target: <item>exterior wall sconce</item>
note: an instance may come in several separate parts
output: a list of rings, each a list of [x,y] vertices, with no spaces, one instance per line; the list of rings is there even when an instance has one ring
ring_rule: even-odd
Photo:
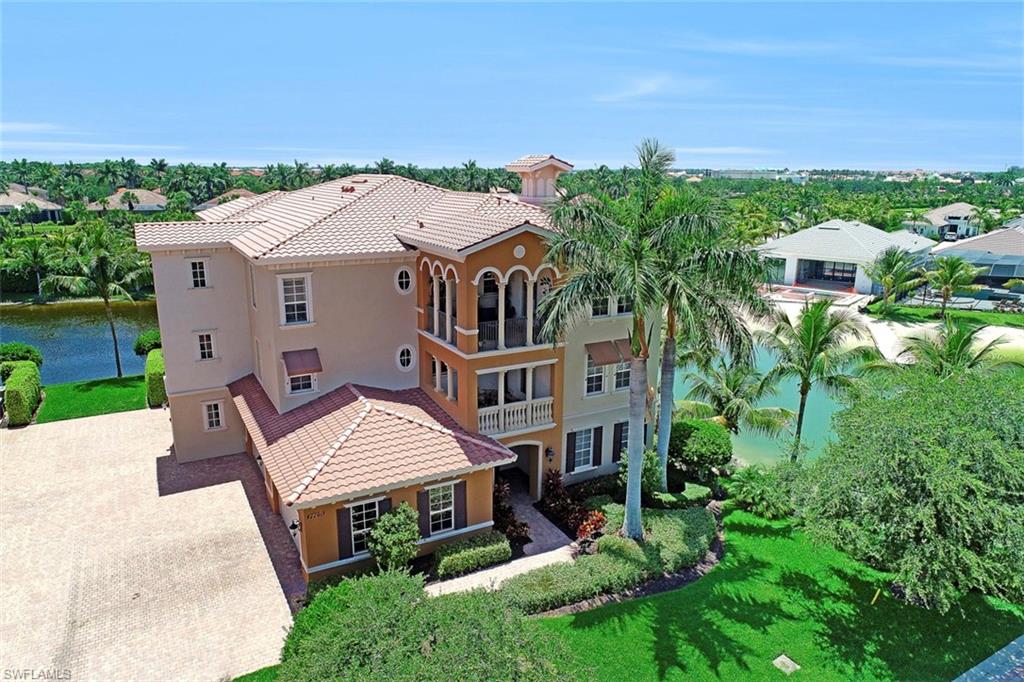
[[[297,533],[301,530],[301,526],[298,521],[292,520],[288,528],[293,538],[296,537]]]
[[[544,452],[546,458],[549,464],[554,461],[555,453],[552,447],[547,447]]]

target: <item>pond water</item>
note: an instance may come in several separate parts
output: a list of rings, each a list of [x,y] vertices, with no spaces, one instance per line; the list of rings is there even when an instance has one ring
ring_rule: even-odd
[[[42,381],[47,384],[111,377],[116,375],[113,344],[103,305],[100,301],[66,302],[43,305],[5,305],[0,308],[0,341],[20,341],[38,347],[42,353],[44,361],[41,369]],[[137,335],[145,329],[157,327],[157,312],[155,301],[141,301],[136,303],[118,302],[112,303],[124,375],[141,374],[144,370],[144,357],[135,356],[132,346]]]
[[[812,388],[806,407],[802,440],[806,448],[805,459],[810,462],[819,456],[831,435],[831,416],[843,406],[820,389]],[[749,464],[775,464],[789,455],[788,447],[792,439],[793,425],[776,439],[741,429],[739,434],[732,437],[735,456]],[[798,380],[788,379],[779,383],[777,396],[766,399],[760,406],[774,406],[787,408],[796,412],[799,405]],[[758,349],[755,361],[758,371],[765,372],[771,369],[774,363],[772,355],[763,349]],[[686,371],[679,370],[674,394],[677,400],[684,398],[690,385],[682,379]]]

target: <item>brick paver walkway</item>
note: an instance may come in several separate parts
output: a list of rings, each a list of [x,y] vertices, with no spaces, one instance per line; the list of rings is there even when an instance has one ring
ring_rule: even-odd
[[[240,465],[245,460],[178,469],[169,455],[171,433],[166,410],[146,410],[29,426],[0,434],[0,670],[33,670],[52,679],[91,680],[220,680],[276,663],[291,617],[281,584],[291,585],[287,572],[275,571],[260,530],[268,528],[257,505],[256,520],[246,493],[253,481]]]

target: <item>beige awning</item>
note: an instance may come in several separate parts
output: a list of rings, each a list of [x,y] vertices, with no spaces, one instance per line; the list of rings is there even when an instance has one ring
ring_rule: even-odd
[[[317,349],[307,349],[283,352],[282,356],[285,366],[287,377],[322,372],[322,368]]]
[[[628,339],[620,339],[613,341],[605,341],[585,344],[586,351],[591,357],[596,366],[604,366],[630,360],[632,358],[630,349]]]

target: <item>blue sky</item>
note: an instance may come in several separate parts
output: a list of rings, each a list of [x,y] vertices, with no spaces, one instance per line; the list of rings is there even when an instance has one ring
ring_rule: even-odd
[[[499,165],[525,153],[554,153],[583,167],[628,162],[638,139],[651,135],[676,148],[680,166],[995,169],[1024,162],[1024,3],[853,4],[849,3],[440,5],[422,4],[18,4],[2,3],[2,158],[89,160],[120,156],[261,165],[278,161],[367,163],[383,156],[424,166],[453,165],[472,158],[485,165]]]

